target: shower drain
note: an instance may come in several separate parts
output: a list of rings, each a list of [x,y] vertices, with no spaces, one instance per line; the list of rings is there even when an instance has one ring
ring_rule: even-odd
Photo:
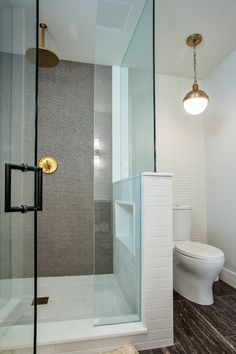
[[[36,300],[36,305],[44,305],[48,304],[49,298],[50,297],[38,297]],[[35,303],[35,299],[34,299],[31,305],[34,305]]]

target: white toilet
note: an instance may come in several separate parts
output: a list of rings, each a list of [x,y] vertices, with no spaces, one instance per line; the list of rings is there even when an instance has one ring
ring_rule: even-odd
[[[209,305],[214,302],[212,289],[213,283],[222,269],[225,261],[224,254],[220,249],[203,243],[191,241],[192,208],[188,206],[175,206],[173,210],[173,229],[174,243],[173,250],[174,264],[173,268],[174,288],[181,295],[193,302],[204,305]]]

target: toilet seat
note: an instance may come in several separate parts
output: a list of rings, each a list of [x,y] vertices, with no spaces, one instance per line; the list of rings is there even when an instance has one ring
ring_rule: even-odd
[[[189,257],[201,260],[216,261],[224,260],[224,253],[219,249],[210,245],[198,242],[188,241],[179,241],[175,243],[175,249],[177,252]]]

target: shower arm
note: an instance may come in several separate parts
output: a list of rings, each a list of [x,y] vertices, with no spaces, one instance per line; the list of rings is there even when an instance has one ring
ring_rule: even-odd
[[[45,30],[47,29],[47,25],[44,23],[40,23],[41,33],[41,47],[44,48],[45,48]]]

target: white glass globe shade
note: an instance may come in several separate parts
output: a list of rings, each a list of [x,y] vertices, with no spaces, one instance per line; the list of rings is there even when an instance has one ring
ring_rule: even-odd
[[[192,98],[191,98],[184,100],[184,107],[187,113],[191,114],[192,115],[197,115],[202,113],[206,108],[208,104],[208,99],[204,97],[194,97]]]

